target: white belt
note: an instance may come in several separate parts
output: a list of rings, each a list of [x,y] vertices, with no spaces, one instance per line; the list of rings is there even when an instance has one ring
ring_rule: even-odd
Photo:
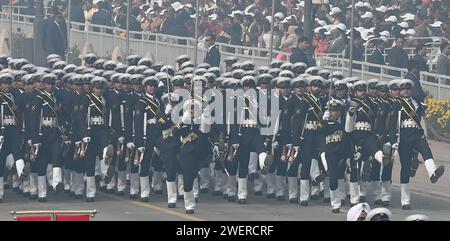
[[[3,119],[3,125],[16,125],[16,124],[15,120],[13,116],[7,116],[5,115]]]
[[[342,135],[343,135],[342,131],[339,130],[335,132],[330,135],[326,136],[326,144],[340,142],[342,139]]]
[[[372,130],[371,125],[370,123],[366,122],[356,122],[354,130],[355,128],[355,130],[366,131],[370,131]]]
[[[56,126],[56,118],[51,118],[53,117],[47,118],[44,117],[42,120],[41,125],[44,126],[48,126],[53,127],[51,126]]]
[[[90,120],[90,124],[93,125],[100,125],[104,124],[104,118],[100,116],[93,116],[95,117],[91,117]]]
[[[316,121],[307,121],[306,126],[305,124],[305,129],[308,130],[317,130],[318,128],[318,122]]]
[[[156,124],[157,123],[156,118],[151,118],[153,119],[148,119],[147,122],[149,124]]]
[[[401,124],[400,127],[403,128],[419,128],[419,127],[415,121],[411,119],[407,119],[402,121],[401,120]]]

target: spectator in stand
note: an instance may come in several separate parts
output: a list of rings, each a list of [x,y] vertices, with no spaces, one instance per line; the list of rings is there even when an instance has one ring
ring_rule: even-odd
[[[310,67],[311,66],[308,60],[308,58],[306,54],[306,51],[307,49],[310,45],[309,41],[307,37],[302,37],[298,39],[297,47],[295,48],[293,48],[292,53],[290,57],[290,62],[294,64],[294,63],[301,62],[305,63],[308,66],[306,67]]]
[[[92,15],[92,24],[99,25],[108,26],[112,26],[112,18],[111,13],[105,10],[105,1],[101,0],[100,1],[96,3],[97,7],[98,10]],[[93,30],[95,32],[100,32],[100,30],[102,30],[101,32],[107,32],[112,34],[112,30],[110,28],[109,30],[105,31],[107,29],[100,29],[99,27],[94,27]]]
[[[385,65],[384,57],[383,55],[386,43],[385,40],[374,40],[375,49],[374,50],[367,58],[368,62],[371,63],[379,65]],[[381,71],[382,70],[378,67],[369,67],[369,72],[380,73]]]
[[[242,15],[238,13],[233,13],[229,15],[233,18],[233,22],[231,26],[231,35],[230,44],[235,45],[241,45],[242,28],[241,23],[240,25],[242,19]]]
[[[328,39],[327,40],[326,29],[324,28],[319,28],[321,29],[317,29],[316,28],[317,32],[313,38],[312,43],[313,48],[314,46],[314,52],[317,54],[323,53],[327,53],[329,46],[330,45]]]
[[[362,39],[360,31],[354,30],[353,39],[353,48],[352,57],[353,61],[363,61],[364,52],[362,49]],[[348,59],[350,58],[350,46],[349,44],[346,48],[344,57]],[[353,69],[361,69],[361,64],[353,63],[352,66]]]
[[[84,24],[85,23],[85,19],[84,12],[82,6],[82,1],[80,0],[71,0],[71,4],[70,13],[71,21]],[[84,30],[84,26],[83,25],[81,30]]]
[[[333,41],[328,49],[328,53],[342,54],[344,50],[345,50],[348,43],[348,38],[346,32],[347,28],[346,28],[345,24],[338,24],[336,27],[336,31],[338,31],[339,35],[340,36]]]
[[[423,90],[420,83],[420,66],[418,62],[414,60],[412,60],[408,62],[408,72],[405,77],[407,79],[413,80],[414,84],[412,91],[412,98],[418,102],[419,103],[421,103],[425,101],[426,95]]]
[[[289,25],[288,30],[284,35],[281,40],[281,47],[280,45],[281,50],[287,53],[291,53],[293,48],[297,47],[297,43],[299,42],[299,35],[297,31],[298,30],[298,26],[290,26]]]
[[[210,64],[211,67],[219,67],[220,61],[220,53],[218,48],[215,44],[216,38],[214,33],[211,33],[206,36],[205,41],[206,46],[207,50],[204,61],[202,62]]]
[[[437,65],[437,72],[438,74],[450,76],[450,44],[447,42],[443,42],[440,47],[440,50],[441,52],[438,58]]]
[[[64,17],[57,7],[53,7],[51,10],[52,14],[53,15],[44,20],[44,33],[43,40],[44,48],[47,56],[51,54],[59,54],[64,60],[67,50],[67,29]]]
[[[420,71],[428,71],[428,67],[426,59],[425,59],[427,54],[427,50],[423,44],[418,44],[416,48],[414,60],[419,64],[419,67]]]
[[[403,48],[404,41],[404,36],[399,34],[396,38],[395,42],[395,46],[389,50],[387,58],[389,63],[390,68],[391,67],[402,68],[406,68],[409,60],[408,56],[406,52]],[[400,77],[401,73],[399,71],[391,70],[389,72],[390,76],[391,75]]]

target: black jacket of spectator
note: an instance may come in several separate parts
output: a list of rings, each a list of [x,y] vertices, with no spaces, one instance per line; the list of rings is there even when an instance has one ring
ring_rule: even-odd
[[[361,47],[355,44],[353,44],[353,61],[358,61],[362,62],[363,60],[364,53]],[[343,57],[349,59],[350,57],[350,45],[348,45],[345,51],[345,56]],[[360,70],[362,68],[360,64],[353,63],[352,66],[353,69],[358,69]]]
[[[414,59],[416,61],[419,63],[420,71],[428,71],[428,66],[426,60],[420,55],[416,55]]]
[[[220,58],[221,58],[219,50],[217,46],[215,45],[214,45],[210,48],[209,48],[205,56],[204,61],[206,63],[210,64],[212,68],[213,67],[219,67],[220,63]]]
[[[372,54],[367,57],[369,63],[371,63],[381,65],[385,65],[384,57],[380,49],[376,48],[372,53]],[[380,73],[381,71],[382,70],[378,67],[369,67],[369,71],[371,72]]]
[[[92,24],[107,26],[112,26],[112,21],[111,14],[105,10],[104,9],[100,9],[100,10],[94,13],[92,17]],[[100,32],[100,28],[94,26],[93,31],[98,32]],[[110,31],[111,30],[107,31],[110,32]],[[104,32],[103,30],[102,32]]]
[[[310,68],[310,62],[309,64],[308,58],[304,50],[303,50],[299,48],[293,48],[293,51],[290,57],[290,62],[293,63],[302,62],[306,64],[308,68],[309,66]]]
[[[425,101],[426,95],[423,90],[420,83],[420,77],[410,72],[408,72],[405,77],[407,79],[409,79],[413,81],[414,82],[414,86],[412,90],[412,98],[418,102],[420,103]]]
[[[231,37],[230,44],[235,45],[241,45],[242,28],[240,24],[234,23],[231,26]]]
[[[63,57],[65,56],[65,51],[67,47],[67,28],[65,22],[59,25],[51,18],[47,18],[44,22],[44,47],[47,53],[47,55],[52,54],[57,54]]]
[[[406,51],[403,49],[398,47],[394,47],[388,52],[388,56],[389,66],[391,67],[402,68],[406,68],[409,60]],[[400,72],[391,70],[390,72],[389,70],[389,74],[395,76],[400,76]]]

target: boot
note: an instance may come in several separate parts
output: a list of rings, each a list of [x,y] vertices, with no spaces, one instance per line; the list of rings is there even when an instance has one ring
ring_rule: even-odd
[[[140,186],[139,184],[140,184],[139,174],[137,173],[131,173],[130,176],[130,199],[135,200],[133,199],[138,199],[138,195]]]
[[[46,202],[47,192],[47,177],[45,176],[38,176],[38,188],[39,202]]]
[[[238,178],[238,199],[240,204],[245,204],[246,202],[248,192],[247,191],[247,178]]]
[[[149,177],[147,176],[145,177],[141,177],[139,178],[141,190],[141,201],[144,202],[148,202],[150,193],[150,188]]]
[[[300,180],[300,202],[302,202],[307,205],[308,199],[309,201],[310,189],[310,185],[309,180]]]
[[[186,214],[193,214],[196,204],[194,196],[192,191],[187,192],[185,191],[184,191],[184,202],[185,206]]]
[[[176,182],[170,182],[166,181],[167,191],[168,200],[169,208],[174,208],[176,207],[177,195],[177,187]]]
[[[86,179],[86,201],[89,202],[93,202],[95,197],[96,191],[96,187],[95,176],[88,176]]]

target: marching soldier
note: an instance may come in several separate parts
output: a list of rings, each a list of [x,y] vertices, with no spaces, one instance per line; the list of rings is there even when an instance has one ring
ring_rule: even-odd
[[[436,183],[443,174],[444,172],[444,166],[436,166],[431,150],[425,137],[423,128],[420,123],[421,119],[424,114],[424,109],[422,105],[411,98],[414,84],[410,79],[404,79],[398,82],[398,85],[400,89],[400,100],[393,105],[393,114],[389,126],[389,135],[392,148],[398,151],[401,164],[400,178],[401,188],[401,201],[402,209],[406,210],[410,210],[410,186],[409,181],[411,173],[411,162],[413,149],[415,149],[422,155],[429,178],[432,183]]]

